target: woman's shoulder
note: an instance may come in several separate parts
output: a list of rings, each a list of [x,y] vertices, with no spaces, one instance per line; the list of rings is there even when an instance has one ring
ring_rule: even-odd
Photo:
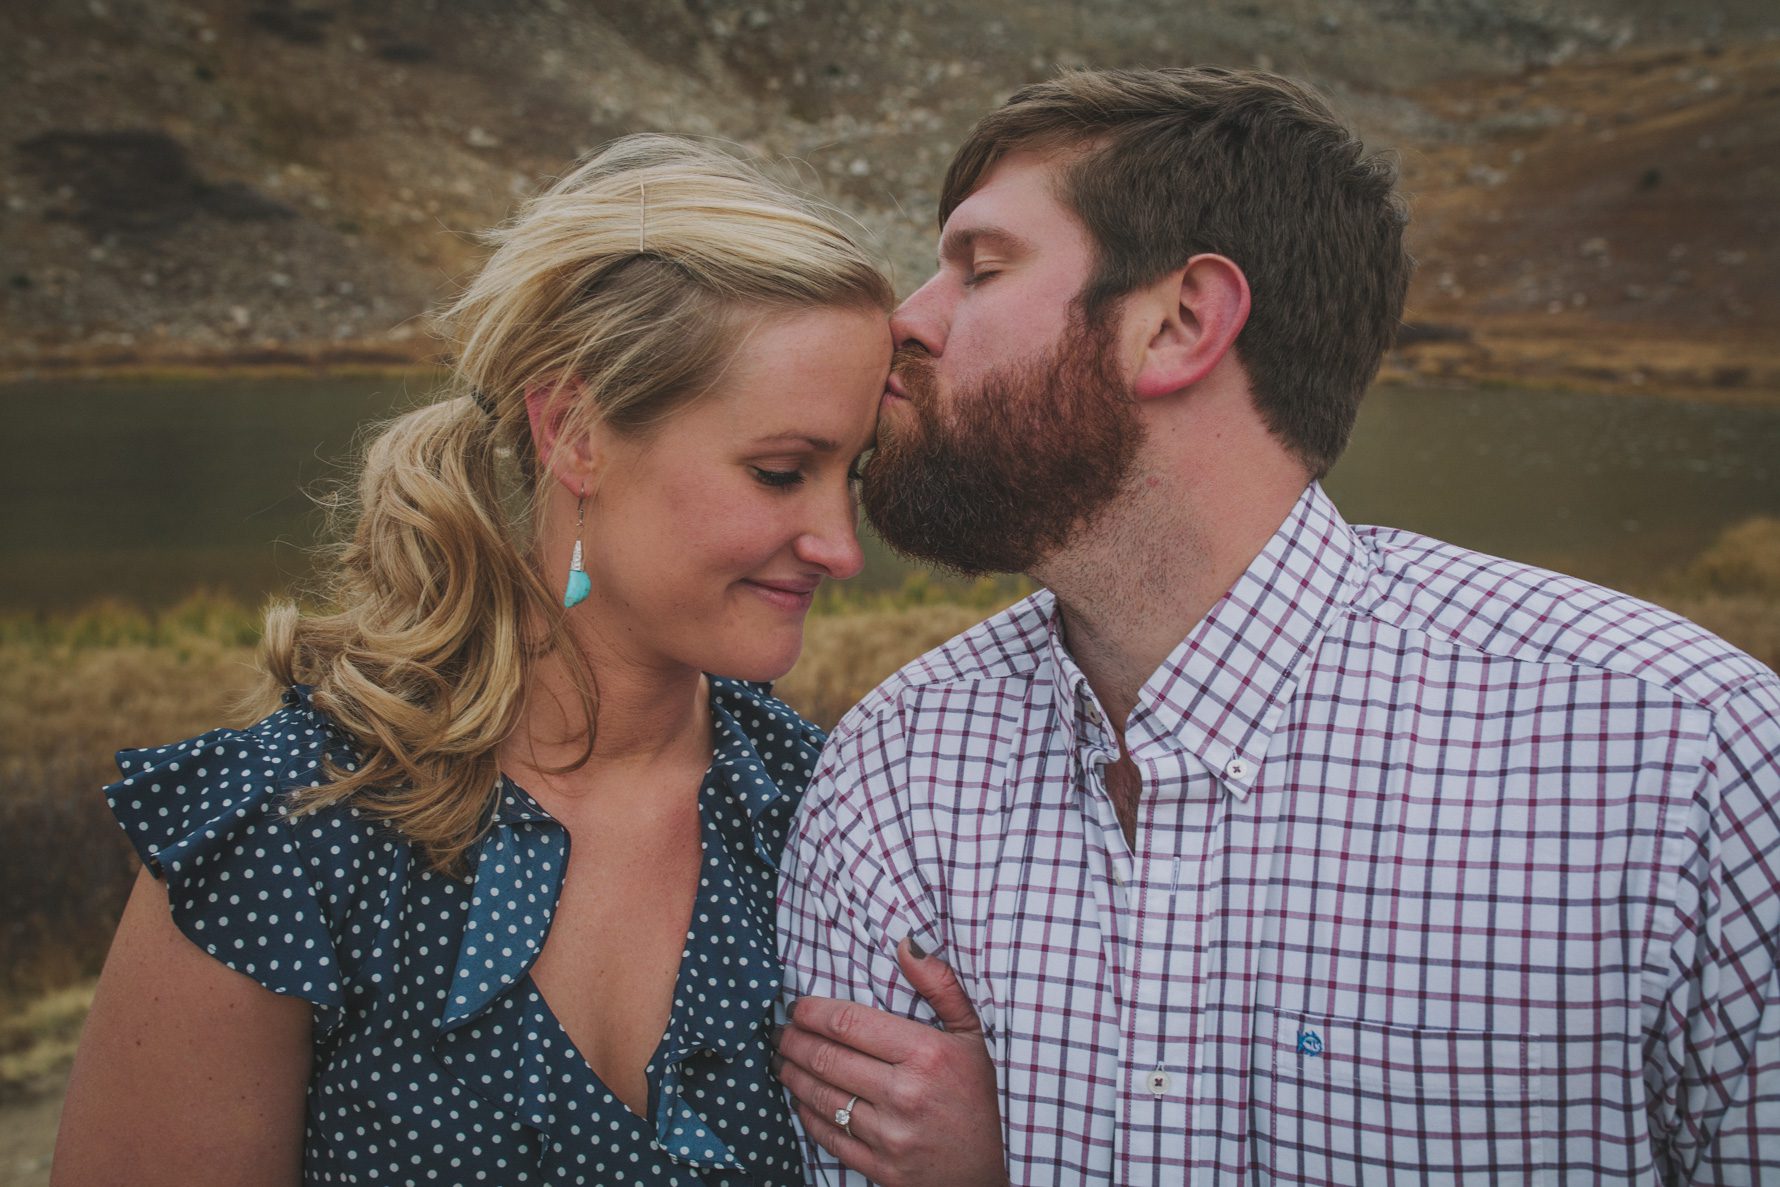
[[[284,821],[291,817],[295,793],[324,784],[329,764],[349,770],[356,760],[348,740],[311,701],[308,689],[298,685],[284,692],[279,708],[245,728],[220,727],[183,740],[159,746],[120,750],[116,757],[121,779],[104,789],[113,810],[143,860],[158,877],[166,863],[196,858],[196,842],[220,840],[224,834],[237,832],[241,823],[263,817]]]
[[[400,860],[406,849],[345,804],[310,812],[297,812],[296,793],[325,783],[330,765],[347,770],[356,760],[345,736],[311,702],[306,688],[289,689],[277,709],[250,727],[216,729],[167,745],[120,751],[116,757],[122,778],[103,789],[111,809],[145,866],[165,885],[176,925],[201,949],[271,989],[335,1009],[341,1002],[342,976],[332,940],[366,879]]]

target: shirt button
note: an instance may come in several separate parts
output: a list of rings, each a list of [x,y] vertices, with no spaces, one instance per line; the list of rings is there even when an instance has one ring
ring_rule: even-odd
[[[1249,764],[1243,759],[1237,758],[1229,761],[1224,768],[1225,773],[1229,778],[1239,780],[1245,779],[1250,773],[1251,769]]]
[[[1158,1068],[1147,1075],[1145,1083],[1151,1094],[1157,1097],[1162,1097],[1168,1092],[1171,1086],[1171,1077],[1163,1068]]]

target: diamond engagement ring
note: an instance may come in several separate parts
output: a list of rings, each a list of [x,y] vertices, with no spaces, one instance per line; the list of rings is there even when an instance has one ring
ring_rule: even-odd
[[[844,1106],[835,1110],[833,1117],[834,1123],[843,1129],[849,1138],[853,1137],[850,1130],[850,1122],[852,1118],[852,1110],[859,1100],[858,1094],[854,1094]]]

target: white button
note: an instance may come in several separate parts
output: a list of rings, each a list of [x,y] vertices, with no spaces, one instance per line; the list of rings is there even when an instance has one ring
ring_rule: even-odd
[[[1225,774],[1230,778],[1239,780],[1244,779],[1249,775],[1251,768],[1245,760],[1237,758],[1229,761],[1224,768]]]
[[[1166,1071],[1159,1067],[1146,1076],[1146,1086],[1153,1096],[1162,1097],[1168,1092],[1171,1086],[1171,1077]]]
[[[1120,865],[1114,861],[1112,868],[1112,878],[1116,885],[1124,886],[1126,879]]]

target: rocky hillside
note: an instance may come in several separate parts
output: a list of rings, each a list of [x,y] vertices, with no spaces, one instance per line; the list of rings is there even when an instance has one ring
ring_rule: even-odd
[[[1414,245],[1422,266],[1395,371],[1780,394],[1780,252],[1780,6],[1761,0],[1237,0],[1142,6],[1123,0],[874,0],[319,0],[228,3],[224,0],[54,0],[0,11],[0,373],[45,373],[71,368],[404,362],[432,357],[424,314],[477,263],[479,232],[576,155],[623,131],[658,129],[718,136],[776,158],[859,217],[908,289],[925,273],[937,183],[951,149],[971,121],[1015,86],[1066,66],[1211,62],[1261,65],[1314,80],[1375,144],[1398,151],[1416,211]]]

